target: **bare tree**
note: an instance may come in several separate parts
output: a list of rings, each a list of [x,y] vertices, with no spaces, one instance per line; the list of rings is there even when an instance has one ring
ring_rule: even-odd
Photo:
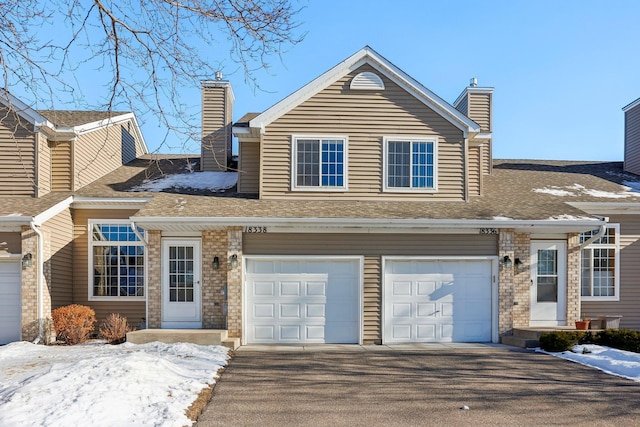
[[[199,138],[199,123],[192,123],[196,114],[180,95],[184,89],[198,87],[200,80],[212,78],[217,70],[233,71],[242,70],[245,80],[258,87],[254,72],[259,68],[268,67],[268,62],[302,40],[295,19],[300,9],[292,6],[288,0],[47,0],[0,0],[0,75],[4,89],[10,92],[17,86],[31,95],[26,101],[34,103],[39,109],[51,109],[63,101],[91,109],[126,110],[155,119],[162,126],[181,138],[180,145]],[[91,87],[87,87],[81,76],[91,75]]]

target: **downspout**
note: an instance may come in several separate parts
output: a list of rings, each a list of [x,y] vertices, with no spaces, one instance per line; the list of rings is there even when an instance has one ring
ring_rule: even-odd
[[[145,239],[143,235],[140,234],[134,221],[131,221],[130,225],[134,233],[140,240],[142,242],[145,249],[144,253],[145,257],[145,261],[144,265],[145,271],[144,277],[145,283],[145,328],[148,329],[149,316],[148,299],[149,298],[148,293],[148,258],[147,249],[148,243]]]
[[[33,220],[30,223],[30,228],[35,232],[38,237],[37,258],[37,286],[38,308],[38,336],[33,342],[35,345],[43,340],[43,330],[44,294],[44,240],[43,235]]]
[[[606,233],[607,225],[608,224],[605,224],[601,225],[597,233],[587,240],[581,244],[580,245],[580,249],[582,249],[599,239]],[[607,220],[607,219],[603,217],[599,217],[603,220]]]

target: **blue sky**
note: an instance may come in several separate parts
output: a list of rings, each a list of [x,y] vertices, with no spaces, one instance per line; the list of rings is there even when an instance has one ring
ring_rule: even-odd
[[[623,160],[623,115],[621,108],[640,96],[640,26],[637,22],[640,11],[640,0],[620,0],[609,2],[582,0],[489,1],[445,0],[291,0],[303,8],[298,17],[300,33],[306,33],[305,40],[270,60],[269,70],[259,69],[254,74],[262,90],[247,84],[241,67],[231,61],[223,36],[199,48],[202,56],[221,63],[225,78],[231,82],[236,96],[234,120],[248,112],[261,112],[367,45],[450,103],[454,101],[472,77],[477,77],[480,86],[494,86],[494,158],[596,160]],[[167,130],[152,116],[136,111],[150,151],[178,151],[182,144],[178,137],[161,146]],[[83,88],[86,104],[78,105],[60,100],[57,109],[84,108],[99,97],[100,89],[96,82],[99,66],[73,77]],[[195,116],[193,129],[199,132],[200,87],[183,90],[181,100]],[[31,102],[25,92],[16,86],[13,92]],[[186,151],[199,152],[198,141],[193,141]],[[53,29],[43,29],[47,38]],[[65,25],[63,20],[51,25]]]
[[[234,67],[230,64],[224,75],[232,83],[236,97],[234,119],[250,111],[260,112],[321,74],[367,44],[451,104],[473,77],[477,77],[481,86],[494,86],[494,158],[597,160],[621,160],[623,156],[623,118],[622,107],[640,96],[640,26],[636,23],[640,12],[640,1],[599,2],[591,1],[410,1],[308,0],[300,16],[301,30],[308,31],[304,41],[272,61],[270,70],[257,73],[263,91],[256,91],[245,84],[241,72],[231,73]]]

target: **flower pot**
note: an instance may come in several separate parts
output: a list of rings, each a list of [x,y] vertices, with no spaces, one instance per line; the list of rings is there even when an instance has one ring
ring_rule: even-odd
[[[587,321],[576,321],[575,324],[576,330],[588,330],[590,321],[589,323],[588,319]]]

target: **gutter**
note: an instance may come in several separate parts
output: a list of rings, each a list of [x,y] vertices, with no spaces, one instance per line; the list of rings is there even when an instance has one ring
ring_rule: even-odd
[[[32,343],[37,344],[41,342],[43,338],[43,324],[44,302],[43,294],[44,292],[44,248],[43,250],[44,242],[44,238],[42,233],[33,220],[29,224],[30,228],[35,232],[38,237],[37,260],[37,268],[36,272],[37,278],[38,314],[38,336]]]

